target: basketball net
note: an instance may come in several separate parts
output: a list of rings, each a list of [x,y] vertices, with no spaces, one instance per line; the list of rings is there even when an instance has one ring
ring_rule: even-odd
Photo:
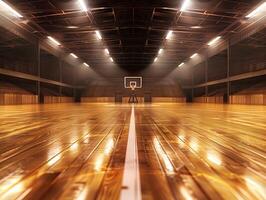
[[[132,85],[130,86],[132,91],[135,91],[136,85]]]
[[[130,97],[128,103],[138,103],[138,100],[136,95],[134,91],[135,91],[136,87],[136,84],[134,83],[129,85],[131,86],[130,87],[132,92]]]

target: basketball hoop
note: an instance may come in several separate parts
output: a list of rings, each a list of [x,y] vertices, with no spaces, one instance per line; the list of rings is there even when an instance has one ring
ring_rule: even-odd
[[[136,95],[135,90],[138,89],[142,88],[142,77],[124,77],[124,87],[128,89],[131,89],[131,95],[130,95],[128,103],[138,103],[138,99]]]
[[[138,89],[142,88],[142,77],[124,77],[124,88],[131,89],[132,89],[132,86],[134,89]]]

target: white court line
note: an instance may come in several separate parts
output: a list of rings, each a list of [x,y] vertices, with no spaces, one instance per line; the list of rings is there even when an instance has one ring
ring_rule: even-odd
[[[139,166],[138,156],[137,141],[136,135],[135,120],[135,113],[134,106],[132,106],[131,113],[128,138],[126,154],[125,165],[123,174],[122,189],[120,195],[120,200],[142,200],[141,193],[140,177]]]

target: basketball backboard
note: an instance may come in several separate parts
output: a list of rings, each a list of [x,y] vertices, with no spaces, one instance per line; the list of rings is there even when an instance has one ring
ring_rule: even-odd
[[[133,89],[131,88],[137,89],[142,88],[142,77],[131,77],[127,76],[129,77],[124,77],[124,87],[126,88],[128,88]]]

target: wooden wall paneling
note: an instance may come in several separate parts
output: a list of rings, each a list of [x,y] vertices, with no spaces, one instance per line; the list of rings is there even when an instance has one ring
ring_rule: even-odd
[[[38,102],[38,96],[36,95],[24,94],[6,93],[1,93],[0,96],[0,105],[12,105],[29,104],[37,104]]]
[[[74,102],[74,98],[73,97],[69,97],[61,96],[63,97],[57,96],[44,96],[44,103],[47,104],[62,103],[72,103]]]
[[[95,102],[102,103],[111,102],[115,102],[115,97],[81,97],[81,102],[84,103],[90,103],[88,102],[93,103],[97,103]]]
[[[230,98],[230,104],[237,104],[254,105],[266,105],[266,101],[265,97],[266,95],[264,94],[252,94],[250,95],[231,95]]]
[[[201,103],[216,103],[220,104],[224,103],[223,100],[224,100],[223,96],[212,96],[210,97],[196,97],[194,98],[194,102]]]
[[[152,97],[152,102],[157,103],[184,103],[186,102],[186,98],[184,97]]]

